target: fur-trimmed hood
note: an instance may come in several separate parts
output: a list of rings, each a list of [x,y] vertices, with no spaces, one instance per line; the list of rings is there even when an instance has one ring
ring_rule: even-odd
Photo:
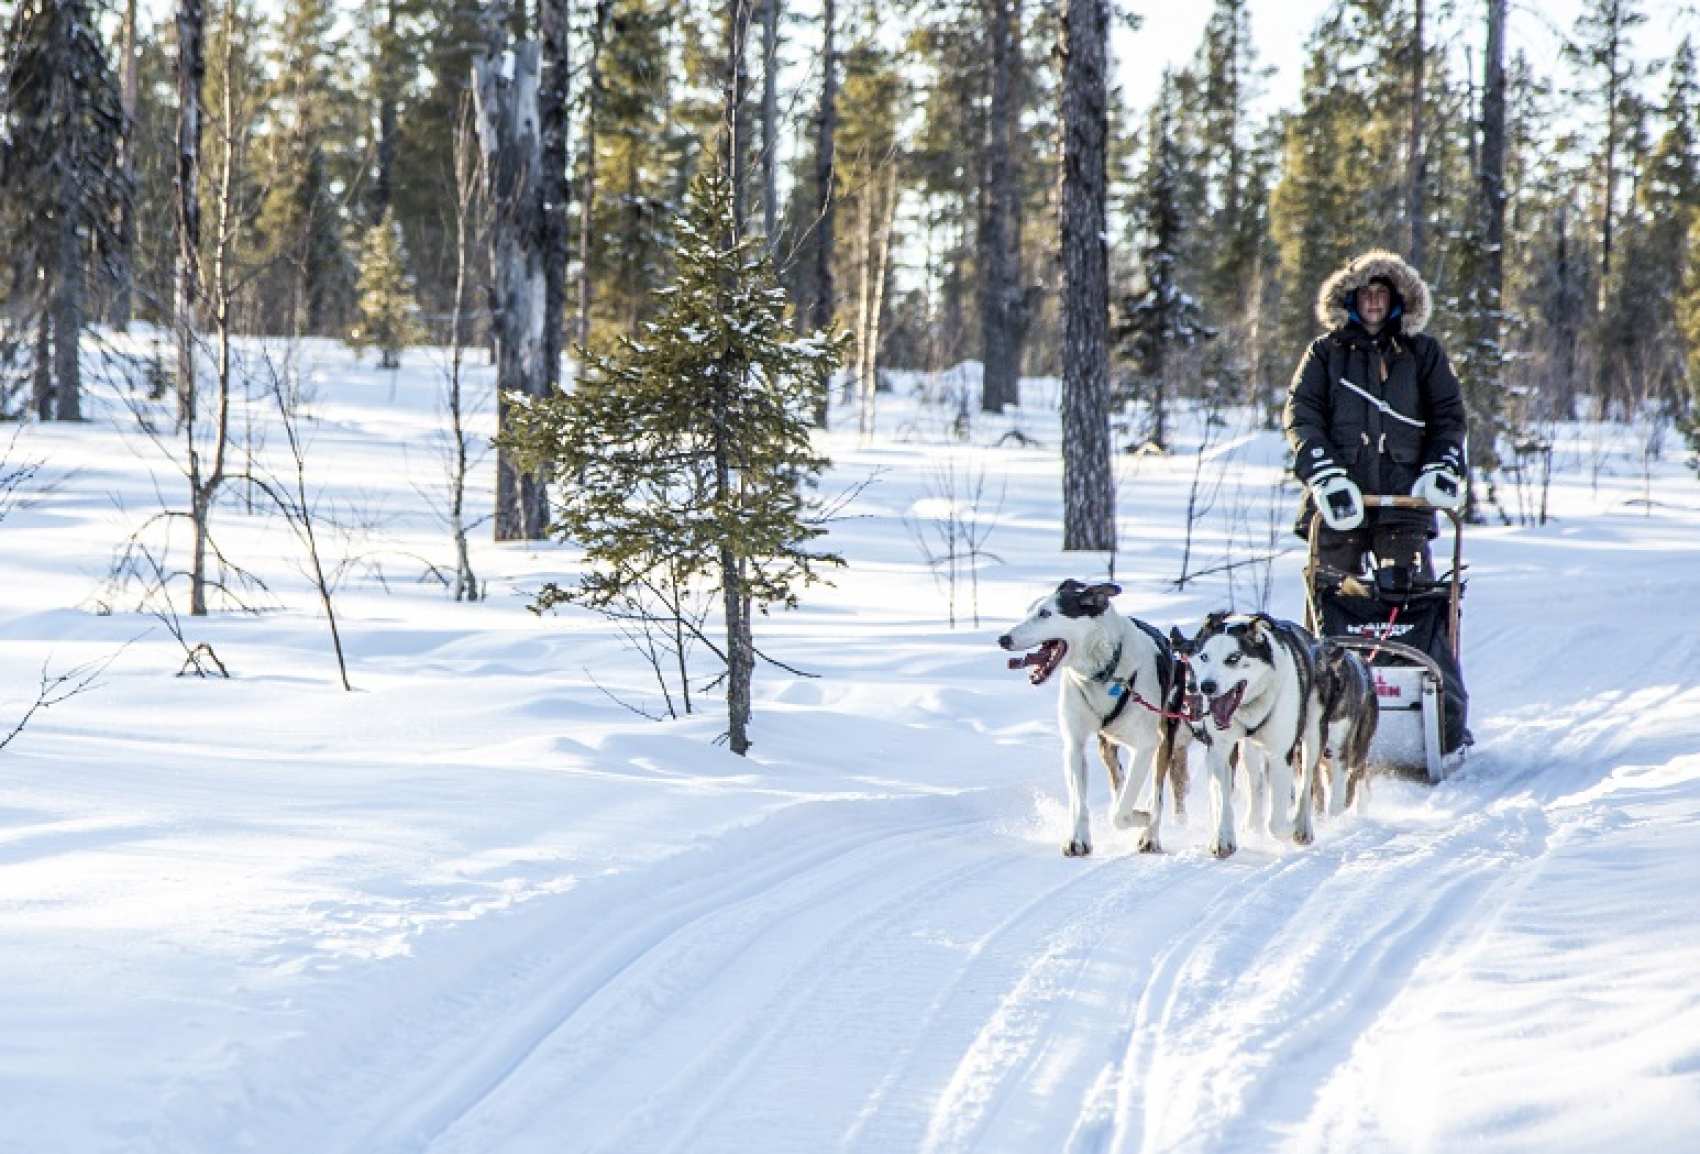
[[[1404,302],[1400,323],[1404,333],[1413,335],[1422,331],[1431,317],[1432,305],[1429,289],[1419,273],[1395,253],[1383,250],[1371,250],[1356,256],[1326,279],[1317,295],[1315,316],[1319,323],[1332,332],[1350,321],[1347,309],[1350,294],[1377,277],[1387,278],[1393,285]]]

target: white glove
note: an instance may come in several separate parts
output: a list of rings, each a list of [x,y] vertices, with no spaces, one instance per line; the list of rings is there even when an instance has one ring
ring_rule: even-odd
[[[1341,470],[1329,472],[1320,478],[1312,477],[1311,488],[1319,512],[1328,528],[1343,532],[1355,529],[1364,522],[1365,511],[1360,487]]]
[[[1411,489],[1411,496],[1423,499],[1440,508],[1455,511],[1462,506],[1464,499],[1464,486],[1459,476],[1441,464],[1431,464],[1426,466]]]

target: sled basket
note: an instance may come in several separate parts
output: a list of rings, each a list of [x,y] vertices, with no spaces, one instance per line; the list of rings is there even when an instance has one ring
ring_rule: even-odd
[[[1359,584],[1360,596],[1334,588],[1312,588],[1314,597],[1306,606],[1313,633],[1356,651],[1371,665],[1380,714],[1369,757],[1372,768],[1390,770],[1436,782],[1448,776],[1462,762],[1468,743],[1468,696],[1458,658],[1460,610],[1464,588],[1458,515],[1449,513],[1454,525],[1453,566],[1446,578],[1429,587],[1398,595],[1384,595],[1372,584]],[[1365,506],[1435,508],[1420,499],[1365,496]],[[1309,573],[1314,571],[1317,533],[1312,529]]]

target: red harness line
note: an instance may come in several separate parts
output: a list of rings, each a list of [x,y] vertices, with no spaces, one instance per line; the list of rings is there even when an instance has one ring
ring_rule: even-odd
[[[1393,605],[1389,618],[1381,631],[1376,643],[1365,660],[1366,665],[1373,666],[1373,661],[1380,651],[1383,644],[1392,636],[1392,629],[1398,618],[1401,606]]]
[[[1131,692],[1131,699],[1134,703],[1152,712],[1165,719],[1186,721],[1190,723],[1202,720],[1204,715],[1202,713],[1195,715],[1184,712],[1173,712],[1167,711],[1149,702],[1136,692]]]
[[[1190,723],[1201,721],[1205,715],[1201,712],[1195,715],[1187,712],[1171,712],[1151,703],[1129,685],[1128,692],[1131,701],[1145,709],[1156,714],[1161,718],[1171,720],[1181,720]],[[1177,665],[1185,665],[1184,659],[1177,656],[1175,660]]]

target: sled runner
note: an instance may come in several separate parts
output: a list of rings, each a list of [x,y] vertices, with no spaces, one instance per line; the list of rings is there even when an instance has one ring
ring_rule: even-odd
[[[1306,569],[1306,626],[1316,635],[1358,652],[1372,668],[1380,714],[1369,756],[1370,767],[1439,782],[1454,772],[1463,761],[1470,741],[1466,724],[1468,699],[1460,664],[1460,620],[1464,584],[1461,551],[1462,522],[1459,514],[1416,497],[1363,495],[1365,508],[1395,508],[1444,513],[1452,523],[1451,569],[1438,579],[1427,579],[1406,569],[1367,578],[1324,569],[1317,562],[1319,517],[1312,520]]]

